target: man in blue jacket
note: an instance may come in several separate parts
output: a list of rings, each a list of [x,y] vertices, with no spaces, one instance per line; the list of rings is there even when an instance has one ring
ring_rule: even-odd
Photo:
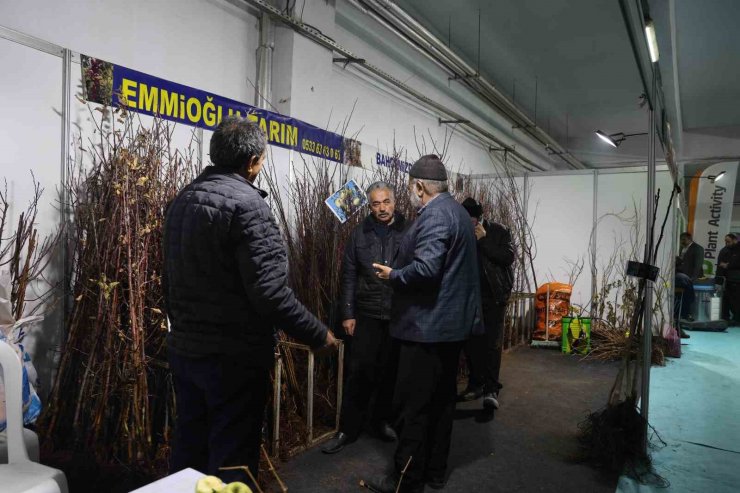
[[[439,156],[427,155],[420,158],[410,169],[409,190],[412,202],[419,210],[419,214],[402,241],[393,268],[375,263],[379,278],[389,279],[394,291],[390,333],[400,342],[399,364],[395,400],[400,412],[400,436],[394,459],[396,470],[373,487],[380,492],[394,492],[400,480],[400,492],[423,492],[425,482],[434,488],[442,488],[445,484],[456,397],[456,379],[460,350],[475,326],[480,326],[480,289],[475,236],[468,212],[448,193],[447,173]]]

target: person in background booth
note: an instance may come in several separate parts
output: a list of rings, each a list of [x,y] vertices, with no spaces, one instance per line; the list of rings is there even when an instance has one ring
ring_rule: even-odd
[[[389,266],[396,253],[406,226],[406,221],[403,215],[395,211],[395,192],[392,186],[384,182],[376,182],[367,189],[370,213],[353,231],[345,248],[342,267],[341,294],[343,317],[343,327],[347,335],[353,337],[349,364],[347,384],[344,391],[339,431],[322,449],[323,453],[332,454],[341,451],[347,444],[355,441],[361,433],[369,402],[374,402],[370,415],[371,426],[383,440],[392,441],[398,438],[392,426],[392,403],[395,384],[398,355],[398,346],[394,343],[390,334],[391,305],[393,290],[387,281],[379,279],[372,264],[377,263]]]
[[[169,361],[174,381],[177,411],[171,472],[190,467],[207,474],[218,476],[225,482],[240,481],[251,484],[247,474],[241,471],[220,471],[221,467],[246,465],[254,476],[258,475],[262,424],[269,388],[269,370],[274,367],[275,327],[313,348],[338,344],[331,332],[298,301],[288,285],[286,251],[277,224],[265,199],[267,194],[253,184],[265,161],[266,136],[256,123],[235,116],[225,118],[215,130],[210,143],[211,165],[180,192],[167,209],[164,227],[164,260],[163,287],[166,311],[172,328],[167,340]]]
[[[715,276],[716,284],[723,285],[722,298],[722,318],[725,320],[731,320],[730,309],[730,301],[727,295],[726,286],[727,288],[727,270],[726,270],[730,256],[732,247],[737,243],[737,237],[732,233],[728,233],[724,239],[725,245],[720,251],[717,258],[716,274]]]
[[[507,304],[512,291],[514,279],[513,266],[515,255],[510,232],[505,226],[494,222],[482,221],[483,207],[475,199],[468,197],[461,203],[470,216],[477,240],[478,263],[480,278],[483,322],[486,334],[471,337],[465,347],[465,352],[469,370],[469,381],[466,390],[459,396],[459,400],[468,401],[483,397],[483,408],[489,411],[499,408],[499,393],[502,387],[499,379],[501,363],[505,317]]]
[[[725,281],[725,288],[723,294],[723,318],[729,321],[732,325],[736,326],[740,325],[740,243],[735,241],[728,245],[726,240],[726,246],[720,253],[720,261],[718,267],[722,269],[722,275]]]
[[[680,243],[681,249],[677,265],[677,269],[682,273],[688,276],[693,282],[705,276],[703,270],[704,252],[704,248],[693,241],[691,233],[685,232],[680,234]]]

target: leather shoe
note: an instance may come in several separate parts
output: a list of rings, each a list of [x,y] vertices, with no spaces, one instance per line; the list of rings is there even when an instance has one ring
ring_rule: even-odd
[[[321,449],[323,453],[328,454],[334,454],[340,452],[346,445],[350,443],[349,437],[343,432],[338,432],[335,436],[330,439]]]
[[[367,485],[368,489],[374,493],[393,493],[397,492],[398,478],[395,474],[383,477],[380,481],[374,482],[368,482]],[[423,493],[424,489],[424,485],[423,483],[416,485],[409,485],[405,479],[398,489],[398,493]]]
[[[381,439],[388,442],[397,441],[398,437],[396,431],[391,427],[389,423],[383,421],[378,427],[378,434]]]
[[[690,335],[688,333],[687,334],[683,328],[680,328],[680,338],[685,339],[691,338],[690,337]]]

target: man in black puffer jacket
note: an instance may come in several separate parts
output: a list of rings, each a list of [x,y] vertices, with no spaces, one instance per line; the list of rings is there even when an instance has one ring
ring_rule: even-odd
[[[265,158],[266,137],[257,125],[237,117],[227,117],[218,127],[211,138],[210,155],[213,164],[179,193],[167,209],[164,230],[164,288],[165,304],[171,328],[168,338],[169,359],[176,392],[177,417],[171,466],[173,472],[188,467],[219,477],[225,482],[240,481],[251,483],[242,471],[220,471],[219,467],[247,465],[255,477],[258,471],[263,415],[269,389],[269,371],[274,363],[275,330],[280,329],[314,348],[336,344],[334,337],[297,299],[287,283],[287,256],[278,227],[264,198],[268,195],[253,184]]]
[[[469,381],[467,389],[461,394],[461,400],[473,400],[483,396],[483,407],[490,411],[499,408],[498,395],[502,387],[499,378],[501,362],[506,306],[512,290],[514,280],[513,267],[515,256],[511,235],[507,228],[495,222],[482,221],[483,208],[474,198],[466,198],[461,205],[468,211],[474,226],[477,240],[477,246],[485,335],[472,335],[465,349],[469,370]]]
[[[396,433],[390,425],[392,418],[392,405],[398,356],[398,347],[391,338],[389,328],[393,290],[388,282],[378,278],[373,263],[389,265],[396,253],[406,226],[405,218],[395,211],[395,193],[392,186],[381,181],[371,185],[367,191],[371,212],[364,221],[355,228],[346,245],[342,269],[341,304],[345,333],[353,338],[349,366],[347,385],[344,392],[339,432],[321,449],[325,453],[331,454],[341,451],[345,445],[356,440],[360,434],[368,406],[374,396],[374,405],[370,413],[370,422],[381,438],[391,441],[396,439]]]

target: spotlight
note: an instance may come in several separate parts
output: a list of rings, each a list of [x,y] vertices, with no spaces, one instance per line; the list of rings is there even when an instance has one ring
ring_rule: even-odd
[[[621,132],[613,134],[606,134],[600,130],[596,130],[595,133],[601,140],[610,145],[616,148],[628,137],[636,136],[641,135],[647,135],[647,132],[641,133],[625,134]]]
[[[596,130],[596,134],[601,140],[614,147],[618,147],[619,143],[621,143],[621,141],[619,142],[615,141],[611,136],[606,134],[600,130]]]

